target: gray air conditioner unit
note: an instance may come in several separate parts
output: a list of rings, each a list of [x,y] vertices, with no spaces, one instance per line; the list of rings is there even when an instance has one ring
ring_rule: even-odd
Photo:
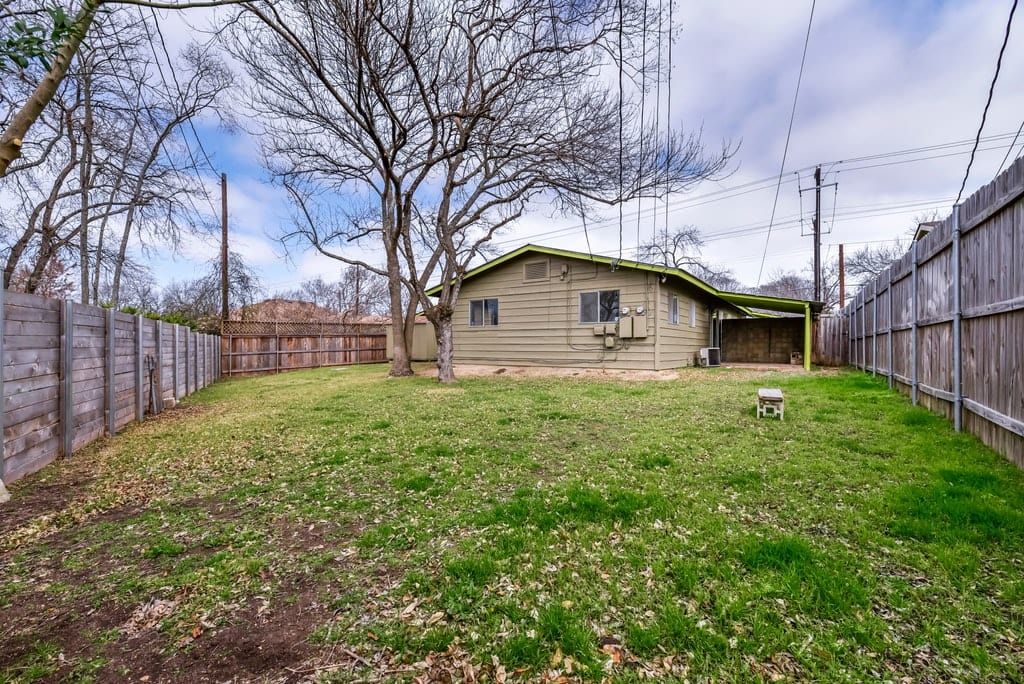
[[[706,347],[700,349],[699,356],[700,366],[705,367],[717,367],[721,365],[721,353],[719,347]]]

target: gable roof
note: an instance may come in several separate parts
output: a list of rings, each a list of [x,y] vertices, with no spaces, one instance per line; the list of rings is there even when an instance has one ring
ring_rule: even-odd
[[[802,300],[742,293],[734,293],[720,290],[682,269],[672,267],[579,252],[528,244],[470,270],[463,276],[463,280],[474,278],[523,255],[532,253],[588,261],[616,268],[624,268],[675,277],[719,300],[723,301],[744,313],[751,316],[764,315],[751,311],[748,307],[791,313],[804,314],[808,308],[818,313],[822,307],[821,303]],[[436,285],[425,293],[433,297],[441,291],[441,285]]]

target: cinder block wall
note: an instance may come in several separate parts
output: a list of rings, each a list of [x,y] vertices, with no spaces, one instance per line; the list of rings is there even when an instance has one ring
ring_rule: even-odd
[[[772,319],[727,319],[723,320],[722,343],[722,362],[774,363],[789,363],[791,352],[803,350],[803,317]]]

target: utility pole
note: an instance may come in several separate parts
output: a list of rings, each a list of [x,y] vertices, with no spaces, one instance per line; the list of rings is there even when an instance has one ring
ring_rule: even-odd
[[[839,308],[842,309],[845,305],[845,269],[844,248],[844,244],[840,243],[838,246],[838,272],[839,294]]]
[[[820,165],[815,168],[815,199],[814,230],[814,257],[813,261],[814,277],[814,301],[821,301],[821,191],[821,167]]]
[[[221,322],[229,320],[229,288],[228,265],[228,225],[227,180],[226,173],[221,173],[221,207],[222,211],[221,222],[221,295],[222,299],[221,308]]]

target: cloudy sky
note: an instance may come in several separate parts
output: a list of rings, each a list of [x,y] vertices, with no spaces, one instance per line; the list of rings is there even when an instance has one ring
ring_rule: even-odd
[[[814,192],[804,192],[802,204],[798,188],[813,186],[813,165],[821,164],[831,186],[823,190],[824,258],[835,260],[839,242],[851,249],[904,235],[918,215],[935,212],[947,215],[960,186],[995,67],[1011,0],[875,0],[818,0],[771,238],[768,229],[810,9],[810,0],[707,2],[675,0],[675,19],[680,29],[673,51],[672,126],[685,131],[701,128],[712,150],[724,139],[739,145],[730,177],[668,198],[668,226],[696,225],[706,236],[705,259],[730,268],[743,283],[756,284],[765,253],[764,280],[776,271],[805,269],[811,254],[810,224]],[[226,134],[201,121],[199,132],[217,167],[228,173],[232,244],[258,270],[268,293],[291,288],[306,277],[337,275],[339,264],[310,252],[285,254],[275,240],[290,212],[280,191],[265,183],[256,141],[244,133]],[[1018,15],[965,196],[993,178],[1024,116],[1024,19]],[[501,252],[528,242],[579,250],[585,243],[578,216],[560,217],[540,206],[496,240]],[[189,241],[179,256],[152,262],[159,281],[185,277],[218,252],[214,240]],[[615,255],[619,249],[617,213],[589,218],[592,251]],[[650,200],[640,207],[639,228],[643,238],[666,223],[664,202],[655,213]],[[192,29],[173,16],[164,23],[170,47],[184,44]],[[636,243],[638,205],[628,206],[623,251],[628,257]]]

